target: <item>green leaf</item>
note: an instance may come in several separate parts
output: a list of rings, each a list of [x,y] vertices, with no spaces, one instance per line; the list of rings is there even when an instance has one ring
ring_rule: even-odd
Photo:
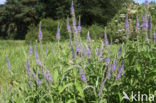
[[[65,85],[62,87],[63,86],[59,86],[59,94],[61,94],[65,89],[70,87],[73,86],[73,83],[69,83]]]

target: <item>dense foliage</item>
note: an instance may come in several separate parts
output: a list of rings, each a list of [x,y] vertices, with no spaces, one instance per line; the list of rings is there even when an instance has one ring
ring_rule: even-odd
[[[72,0],[24,0],[7,0],[6,4],[2,5],[0,5],[0,38],[3,39],[25,39],[25,36],[29,27],[27,26],[33,25],[37,26],[39,23],[41,19],[47,18],[51,18],[54,20],[63,19],[69,16],[70,9],[69,9]],[[116,1],[112,0],[99,0],[101,1],[95,0],[74,0],[74,2],[76,9],[76,13],[82,17],[83,25],[90,25],[93,23],[99,23],[105,26],[107,22],[111,20],[111,19],[121,8],[123,4],[126,0],[120,0]]]
[[[30,42],[29,46],[23,41],[0,41],[0,59],[1,57],[0,65],[1,69],[0,74],[0,99],[2,103],[8,102],[13,103],[122,103],[137,102],[142,103],[146,102],[151,103],[155,103],[156,91],[156,58],[156,33],[152,33],[156,26],[152,21],[150,11],[147,4],[145,8],[140,10],[145,13],[143,14],[141,26],[139,23],[139,19],[142,15],[140,12],[134,26],[129,21],[131,16],[123,10],[125,12],[124,19],[119,22],[114,21],[121,26],[124,26],[124,32],[121,33],[118,44],[113,44],[109,43],[114,41],[111,36],[106,34],[117,28],[104,28],[103,26],[95,25],[84,28],[81,25],[81,21],[80,17],[77,24],[73,2],[72,1],[71,10],[71,17],[65,22],[64,20],[42,19],[38,26],[31,25],[29,29],[30,30],[26,36],[27,40],[26,42]],[[102,38],[96,41],[92,38]],[[62,39],[70,38],[67,40],[62,41]],[[133,26],[135,30],[132,29]]]
[[[144,5],[139,5],[138,7],[138,11],[137,9],[137,5],[135,4],[134,4],[130,7],[130,11],[127,10],[127,8],[124,8],[118,12],[108,24],[106,27],[107,27],[107,33],[110,38],[110,41],[115,43],[119,43],[120,41],[120,43],[126,40],[125,35],[126,31],[125,33],[125,18],[127,13],[129,13],[129,20],[128,20],[129,22],[130,32],[132,35],[131,34],[131,39],[134,40],[136,39],[136,35],[142,32],[141,29],[144,21],[143,20],[144,14],[146,13],[146,9]],[[156,29],[156,6],[155,4],[151,4],[149,7],[149,11],[147,13],[147,23],[149,18],[150,16],[152,19],[152,29],[151,34],[153,35]],[[137,18],[138,16],[138,20],[140,27],[139,31],[141,31],[137,34],[136,32],[136,28]]]

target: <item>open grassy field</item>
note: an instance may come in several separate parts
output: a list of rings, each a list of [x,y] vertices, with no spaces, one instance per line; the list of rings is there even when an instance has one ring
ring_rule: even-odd
[[[139,42],[130,42],[130,40],[127,44],[109,45],[105,44],[104,40],[100,41],[93,42],[82,41],[80,49],[80,45],[72,49],[69,45],[68,41],[58,43],[56,42],[44,44],[40,43],[35,43],[31,45],[25,43],[25,41],[0,41],[0,70],[0,87],[1,91],[0,100],[4,102],[1,103],[9,102],[22,103],[44,103],[48,102],[59,103],[71,103],[76,102],[80,103],[85,102],[92,103],[90,102],[112,103],[115,101],[122,102],[122,90],[127,92],[131,89],[135,89],[136,88],[144,93],[149,93],[149,90],[153,90],[155,82],[153,82],[153,85],[149,84],[155,77],[155,72],[154,68],[156,67],[155,63],[156,63],[155,57],[156,53],[155,51],[156,49],[154,44],[148,45],[146,43],[142,46]],[[147,79],[145,85],[140,81]],[[143,90],[143,88],[148,88],[148,90]],[[78,52],[74,52],[76,48]],[[152,91],[153,94],[156,91]],[[144,73],[144,77],[142,77]],[[151,85],[151,87],[148,86]]]
[[[81,18],[77,21],[74,9],[74,5],[72,1],[71,6],[71,19],[67,18],[66,25],[61,22],[55,21],[48,19],[39,23],[38,26],[32,26],[26,36],[25,41],[7,40],[0,40],[0,103],[130,103],[128,102],[137,103],[155,103],[156,91],[156,33],[154,32],[155,26],[152,26],[152,21],[149,10],[148,5],[142,8],[145,12],[143,16],[141,17],[142,21],[140,26],[138,17],[136,17],[136,26],[131,26],[133,25],[128,12],[121,15],[119,19],[124,18],[119,24],[117,19],[113,20],[112,24],[105,28],[95,25],[91,27],[91,36],[90,31],[85,28],[85,33],[81,26]],[[56,25],[51,26],[54,22]],[[64,31],[60,30],[64,27]],[[151,11],[155,10],[155,8]]]

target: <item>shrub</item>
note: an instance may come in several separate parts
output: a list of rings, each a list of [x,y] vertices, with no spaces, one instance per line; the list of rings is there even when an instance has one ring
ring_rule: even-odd
[[[88,27],[83,27],[82,29],[81,36],[82,38],[86,38],[87,37],[87,33],[89,30],[91,38],[91,39],[96,40],[100,38],[103,38],[104,32],[104,26],[99,25],[95,24],[92,25]]]
[[[41,25],[43,36],[43,43],[50,41],[54,41],[56,37],[57,26],[59,22],[61,35],[61,40],[67,39],[68,38],[68,34],[66,30],[66,25],[64,21],[65,20],[59,20],[55,21],[49,18],[47,19],[45,19],[41,20]],[[30,25],[27,33],[26,36],[26,43],[38,41],[38,27],[40,26],[31,25],[31,27]]]

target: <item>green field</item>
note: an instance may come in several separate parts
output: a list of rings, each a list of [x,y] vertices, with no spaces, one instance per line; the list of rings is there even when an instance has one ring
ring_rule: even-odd
[[[109,47],[104,46],[101,59],[96,52],[96,48],[99,48],[99,52],[103,41],[95,42],[93,41],[90,43],[91,47],[91,56],[83,54],[83,52],[74,56],[76,57],[72,59],[72,51],[69,45],[68,41],[60,42],[59,44],[56,42],[44,44],[37,43],[37,47],[40,61],[42,62],[42,66],[39,66],[36,61],[35,43],[33,46],[33,54],[31,58],[29,55],[29,44],[25,44],[25,41],[0,41],[0,56],[1,60],[0,65],[0,86],[1,92],[0,99],[3,103],[7,102],[24,103],[44,103],[48,102],[59,103],[71,103],[76,102],[80,103],[85,102],[89,103],[93,102],[100,103],[107,103],[120,102],[127,102],[122,100],[122,91],[138,90],[144,93],[154,93],[155,84],[154,80],[155,76],[156,59],[155,61],[156,53],[156,47],[154,44],[148,45],[147,43],[131,42],[129,41],[128,43],[120,45],[109,45]],[[30,66],[30,71],[35,73],[42,83],[38,86],[34,76],[27,74],[27,60],[29,60]],[[118,58],[116,69],[109,72],[109,68],[108,64],[113,65],[114,58]],[[117,81],[118,70],[119,72],[122,60],[125,64],[124,69],[121,74],[121,78]],[[44,71],[48,69],[52,77],[52,81],[48,82],[44,75]],[[101,95],[98,95],[101,85],[104,85]],[[118,51],[121,45],[122,47],[122,53],[119,57]],[[6,59],[6,55],[10,63],[10,70],[8,69],[8,65]],[[82,47],[88,44],[86,40],[82,42]],[[86,77],[86,82],[82,78],[82,74],[84,73]],[[106,58],[109,58],[109,63],[107,64]],[[51,46],[52,46],[55,53],[51,50]],[[106,80],[105,84],[101,84],[104,82],[102,81]],[[27,83],[31,81],[31,86]]]
[[[146,0],[145,4],[138,4],[132,0],[119,0],[123,2],[120,2],[112,0],[89,1],[85,2],[83,0],[67,1],[69,0],[61,1],[50,1],[38,0],[7,0],[5,5],[0,5],[0,13],[2,14],[0,17],[0,103],[131,103],[155,103],[156,95],[156,24],[155,13],[156,7],[155,2],[148,3]],[[78,10],[75,13],[74,4]],[[120,7],[115,7],[116,4]],[[18,8],[22,9],[20,12]],[[118,11],[112,11],[116,9]],[[77,12],[80,15],[76,15]]]

